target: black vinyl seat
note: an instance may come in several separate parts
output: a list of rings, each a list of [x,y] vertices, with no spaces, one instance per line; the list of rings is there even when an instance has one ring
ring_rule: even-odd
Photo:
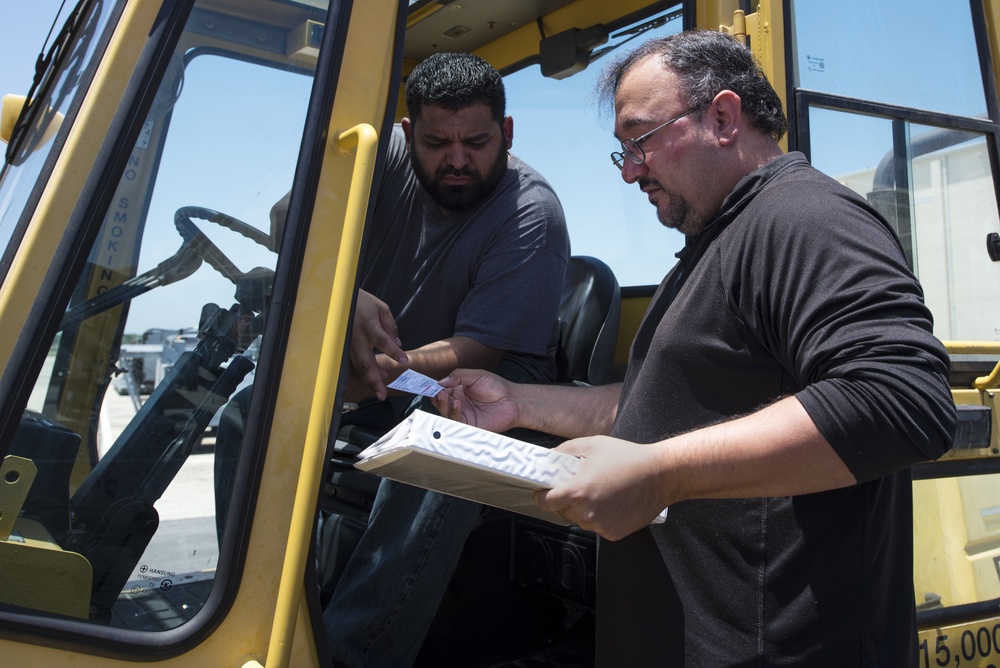
[[[613,272],[602,260],[588,256],[572,256],[568,266],[558,313],[560,332],[556,356],[557,368],[557,382],[581,382],[594,385],[612,382],[613,364],[621,310],[621,301],[619,285]]]

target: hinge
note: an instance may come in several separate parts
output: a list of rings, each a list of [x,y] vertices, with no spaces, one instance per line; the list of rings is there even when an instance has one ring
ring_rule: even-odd
[[[720,31],[735,37],[744,44],[748,44],[748,37],[752,38],[751,47],[758,51],[766,47],[766,39],[769,28],[768,22],[760,18],[765,5],[770,0],[762,0],[758,3],[756,12],[747,15],[743,10],[734,10],[732,26],[720,25]]]
[[[742,10],[735,10],[733,14],[733,26],[722,25],[719,29],[723,33],[731,35],[744,44],[750,47],[764,71],[765,76],[773,82],[771,70],[773,66],[770,52],[771,46],[770,25],[764,17],[770,16],[769,8],[771,0],[760,0],[756,5],[757,11],[748,15]]]
[[[747,44],[747,28],[749,22],[756,23],[757,14],[752,14],[748,17],[743,10],[735,10],[733,16],[733,26],[720,25],[719,30],[724,33],[731,35],[737,39],[743,44]]]

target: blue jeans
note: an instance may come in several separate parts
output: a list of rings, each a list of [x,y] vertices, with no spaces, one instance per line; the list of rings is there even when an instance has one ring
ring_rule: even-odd
[[[377,668],[401,668],[413,664],[460,557],[467,535],[479,524],[482,505],[388,480],[382,480],[368,526],[347,565],[324,612],[324,622],[335,665]]]
[[[483,505],[384,479],[380,483],[367,527],[348,561],[324,610],[324,622],[335,666],[354,668],[404,668],[414,663],[456,567],[469,534],[481,521]],[[501,363],[496,373],[515,382],[538,382],[529,372],[513,364]],[[418,400],[401,412],[406,413],[415,408],[434,411],[428,400]],[[395,419],[402,419],[397,403]]]

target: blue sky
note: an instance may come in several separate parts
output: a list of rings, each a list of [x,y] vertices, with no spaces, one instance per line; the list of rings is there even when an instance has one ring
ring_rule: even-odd
[[[0,95],[13,94],[25,95],[30,87],[34,72],[34,65],[54,19],[62,4],[62,0],[0,0],[4,26],[0,34]],[[73,0],[66,0],[65,15],[74,4]]]

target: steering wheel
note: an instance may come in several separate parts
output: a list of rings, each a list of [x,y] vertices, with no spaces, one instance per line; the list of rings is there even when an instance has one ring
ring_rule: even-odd
[[[184,241],[197,251],[207,263],[235,284],[247,275],[238,268],[190,219],[195,218],[217,224],[236,232],[271,251],[275,251],[274,242],[269,235],[239,220],[211,209],[197,206],[185,206],[177,210],[174,217],[175,227]]]
[[[268,269],[256,268],[244,273],[192,222],[191,218],[203,219],[233,230],[274,252],[274,243],[269,235],[239,220],[213,210],[201,207],[191,206],[179,208],[175,214],[175,226],[184,241],[181,248],[172,256],[153,268],[80,304],[68,308],[60,326],[61,329],[72,326],[108,309],[126,302],[159,286],[168,285],[191,275],[199,268],[203,260],[236,285],[238,301],[260,306],[264,299],[260,286],[267,286],[274,273]]]

